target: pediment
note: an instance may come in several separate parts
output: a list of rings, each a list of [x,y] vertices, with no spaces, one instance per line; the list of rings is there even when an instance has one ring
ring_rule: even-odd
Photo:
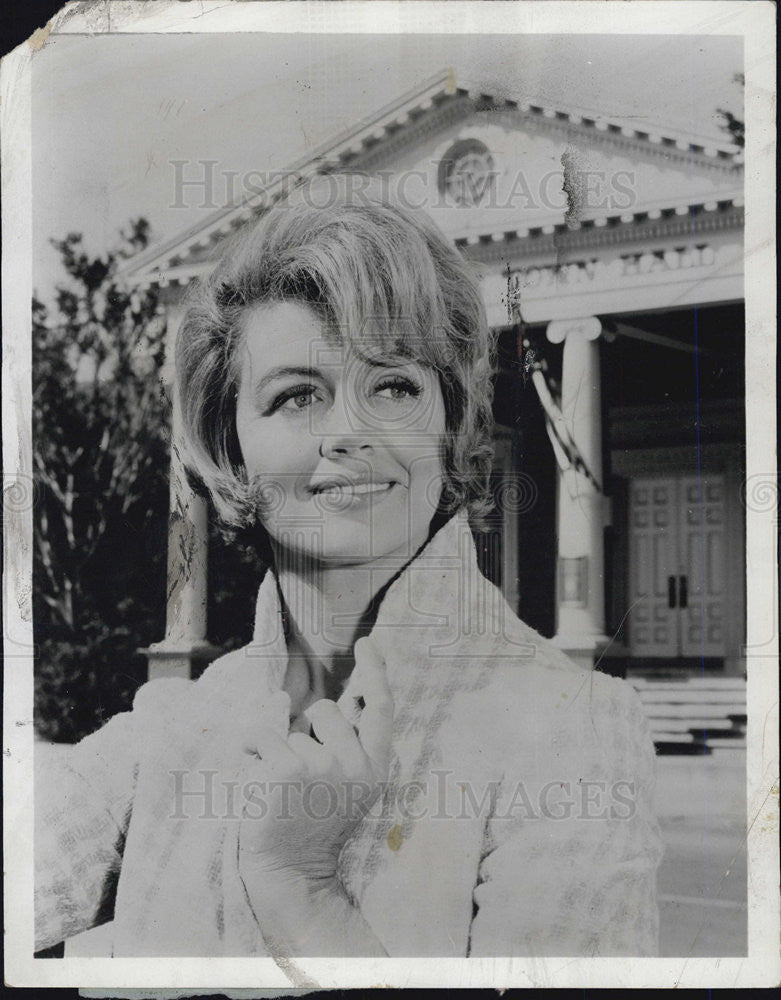
[[[698,207],[711,211],[742,199],[743,171],[740,150],[728,143],[708,148],[678,133],[640,131],[633,124],[599,117],[586,118],[564,111],[494,97],[459,84],[448,69],[377,111],[371,119],[332,138],[272,178],[246,202],[226,206],[200,224],[131,260],[124,274],[129,281],[141,284],[185,283],[208,267],[221,240],[309,176],[334,172],[366,172],[386,177],[399,198],[414,208],[427,210],[454,241],[462,245],[521,240],[580,227],[653,220]]]
[[[532,113],[502,108],[471,112],[464,120],[423,138],[405,149],[378,149],[369,157],[360,158],[360,166],[391,177],[400,199],[429,212],[452,239],[469,242],[485,237],[501,241],[508,233],[524,236],[535,229],[546,231],[564,223],[598,223],[617,216],[626,221],[641,214],[655,218],[682,205],[732,201],[742,196],[742,169],[716,152],[698,156],[676,145],[591,128],[540,123]]]

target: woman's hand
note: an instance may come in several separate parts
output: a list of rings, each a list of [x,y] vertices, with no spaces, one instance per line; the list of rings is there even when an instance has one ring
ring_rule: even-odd
[[[239,838],[239,868],[255,913],[266,908],[279,912],[280,895],[311,896],[340,892],[336,877],[338,855],[349,836],[376,799],[388,774],[393,716],[393,701],[381,656],[369,637],[356,642],[356,667],[347,689],[338,703],[323,699],[311,705],[305,712],[317,739],[296,731],[285,738],[274,732],[258,733],[245,748],[254,758],[242,772],[249,794],[244,809]]]

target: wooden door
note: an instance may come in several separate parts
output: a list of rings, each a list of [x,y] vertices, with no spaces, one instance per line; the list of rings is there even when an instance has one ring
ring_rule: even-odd
[[[629,507],[630,537],[629,569],[630,589],[629,642],[631,656],[668,658],[683,657],[724,657],[725,523],[724,481],[723,476],[636,478],[630,484]]]
[[[677,575],[678,556],[677,551],[678,542],[677,483],[674,478],[634,479],[630,485],[629,507],[630,529],[630,608],[629,629],[631,655],[640,657],[674,657],[679,655],[678,623],[674,599],[670,589],[670,577]]]
[[[719,657],[725,654],[724,631],[726,567],[725,554],[725,491],[723,477],[710,477],[703,479],[694,476],[682,478],[679,483],[679,513],[680,561],[681,573],[685,574],[685,594],[679,594],[681,655],[691,657]]]

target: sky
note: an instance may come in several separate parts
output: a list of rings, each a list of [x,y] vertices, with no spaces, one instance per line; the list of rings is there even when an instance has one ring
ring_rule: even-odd
[[[58,277],[57,258],[48,241],[74,231],[84,233],[86,246],[97,253],[116,242],[117,230],[139,214],[150,220],[154,242],[174,236],[205,217],[231,194],[225,172],[280,169],[332,134],[353,126],[442,69],[453,67],[457,80],[501,96],[631,123],[638,128],[724,143],[730,141],[719,126],[719,106],[742,115],[742,90],[732,77],[742,71],[742,39],[731,36],[420,35],[250,34],[53,35],[33,57],[33,103],[32,110],[34,287],[46,298]],[[216,160],[211,208],[198,191],[177,197],[176,178],[202,178],[207,160]]]

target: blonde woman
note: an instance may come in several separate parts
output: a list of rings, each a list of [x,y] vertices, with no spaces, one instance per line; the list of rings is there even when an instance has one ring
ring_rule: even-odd
[[[477,284],[466,262],[424,215],[404,210],[346,178],[329,177],[301,189],[242,232],[193,295],[176,346],[178,389],[186,431],[186,457],[225,526],[252,532],[268,566],[258,592],[253,642],[217,661],[196,681],[152,681],[140,690],[133,708],[72,749],[68,768],[39,799],[38,947],[44,947],[113,915],[114,955],[506,956],[654,954],[657,932],[655,877],[661,849],[652,804],[653,749],[637,700],[627,684],[598,673],[585,673],[515,616],[478,568],[470,527],[487,509],[491,446],[491,341]]]

